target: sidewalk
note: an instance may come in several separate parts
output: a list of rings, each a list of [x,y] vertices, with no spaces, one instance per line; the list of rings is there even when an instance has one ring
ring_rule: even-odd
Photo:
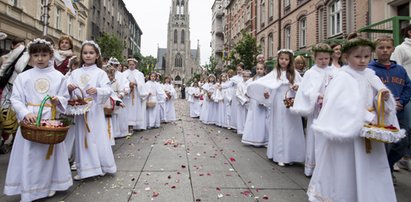
[[[158,129],[135,133],[131,138],[117,139],[114,149],[118,172],[114,175],[110,175],[88,179],[80,182],[75,181],[73,186],[67,192],[58,192],[54,197],[47,200],[39,200],[50,202],[60,201],[71,202],[123,202],[130,201],[134,202],[147,201],[195,202],[214,201],[259,201],[298,202],[307,201],[306,190],[310,179],[303,175],[303,165],[280,167],[266,157],[266,148],[256,148],[243,145],[239,136],[228,130],[202,124],[196,119],[188,118],[188,102],[179,100],[176,106],[180,120],[175,123],[165,124]],[[398,179],[398,185],[396,189],[398,201],[403,202],[411,202],[411,172],[403,171],[395,173]],[[0,155],[0,189],[3,190],[9,155]],[[21,199],[18,195],[13,197],[0,195],[0,202],[17,202]]]

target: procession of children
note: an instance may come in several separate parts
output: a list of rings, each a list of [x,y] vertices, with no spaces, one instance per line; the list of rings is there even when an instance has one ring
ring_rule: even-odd
[[[304,174],[311,178],[307,193],[310,201],[396,201],[394,187],[396,180],[393,166],[406,154],[409,128],[404,110],[411,97],[411,83],[406,70],[390,58],[394,51],[394,40],[387,36],[380,36],[372,42],[352,33],[345,42],[332,44],[320,43],[311,48],[314,65],[310,68],[305,67],[306,59],[300,56],[295,58],[292,50],[284,49],[278,50],[276,64],[273,70],[266,74],[266,67],[264,63],[258,63],[255,67],[256,74],[252,75],[241,63],[236,66],[236,76],[229,71],[216,76],[211,74],[202,82],[196,82],[187,90],[191,117],[197,118],[205,124],[210,124],[229,129],[240,135],[242,143],[256,147],[267,146],[267,158],[282,166],[291,166],[295,163],[304,164]],[[404,30],[405,47],[411,36],[411,25]],[[375,60],[371,60],[375,50]]]
[[[200,120],[203,124],[210,124],[229,129],[241,136],[242,143],[257,147],[267,147],[267,158],[282,166],[292,166],[297,163],[304,164],[304,174],[311,179],[307,191],[309,201],[396,201],[394,166],[405,154],[404,143],[409,128],[404,123],[404,110],[411,97],[411,82],[404,67],[390,59],[392,54],[398,58],[399,54],[394,52],[394,40],[389,37],[379,37],[373,42],[353,34],[343,44],[318,43],[311,48],[314,64],[307,69],[305,57],[296,57],[291,49],[282,49],[277,52],[275,68],[269,73],[265,64],[259,61],[254,68],[255,75],[242,64],[236,65],[235,71],[229,70],[219,75],[209,74],[205,82],[194,82],[187,90],[190,111],[189,116]],[[127,59],[127,65],[123,65],[115,58],[111,58],[104,63],[99,45],[93,41],[83,41],[79,55],[73,52],[73,44],[69,36],[62,36],[55,50],[53,41],[47,37],[36,38],[27,45],[26,64],[17,74],[2,99],[9,99],[20,124],[14,142],[8,167],[4,191],[5,195],[21,195],[21,201],[31,201],[55,195],[56,191],[68,190],[76,180],[116,173],[117,169],[112,148],[116,139],[132,135],[136,131],[159,128],[161,123],[176,122],[174,103],[178,96],[168,75],[161,80],[159,73],[151,72],[145,75],[138,69],[138,61],[133,58]],[[40,129],[48,132],[64,129],[64,142],[49,138],[54,143],[40,144],[36,135]],[[411,37],[411,26],[405,32],[406,40]],[[371,61],[374,50],[377,59]],[[61,133],[53,132],[57,139]],[[71,171],[77,171],[73,177]]]
[[[64,191],[73,185],[73,180],[80,180],[91,177],[117,173],[117,169],[112,148],[115,143],[115,138],[120,138],[132,135],[134,131],[144,130],[152,128],[159,128],[161,123],[168,123],[176,120],[174,101],[177,97],[177,93],[171,83],[171,79],[167,76],[161,83],[159,73],[151,72],[147,81],[143,73],[138,70],[138,61],[132,57],[127,60],[127,71],[116,58],[111,58],[104,65],[99,45],[93,41],[84,41],[78,56],[73,52],[73,44],[71,38],[67,36],[62,36],[59,41],[55,50],[53,41],[48,37],[39,37],[30,42],[27,46],[27,54],[31,58],[23,65],[31,68],[21,69],[12,84],[12,90],[7,92],[11,104],[17,116],[20,126],[15,137],[7,171],[4,193],[8,195],[21,195],[21,201],[31,201],[55,195],[56,191]],[[56,136],[39,137],[45,133],[52,133]],[[65,134],[62,140],[58,141],[60,135]],[[77,171],[73,178],[71,171]],[[62,133],[53,131],[66,131]]]

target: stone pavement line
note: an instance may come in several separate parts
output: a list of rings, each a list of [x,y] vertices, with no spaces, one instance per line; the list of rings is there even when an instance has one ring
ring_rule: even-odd
[[[150,147],[150,150],[142,167],[136,180],[135,181],[134,185],[131,190],[132,193],[136,188],[137,184],[139,181],[146,165],[149,158],[153,149],[153,147]],[[131,201],[131,199],[133,196],[133,194],[130,194],[128,198],[127,202]],[[154,145],[156,143],[158,139],[156,137],[153,144]],[[134,133],[133,136],[136,136]]]
[[[194,202],[196,201],[195,197],[193,184],[192,179],[192,175],[191,166],[188,154],[189,153],[187,145],[186,134],[183,126],[185,125],[183,124],[179,127],[182,129],[182,133],[184,141],[185,149],[185,154],[187,162],[187,166],[188,170],[189,178],[190,185],[192,197]],[[179,123],[182,123],[182,120],[184,119],[180,119]],[[181,112],[180,114],[179,112],[180,117],[182,116]]]

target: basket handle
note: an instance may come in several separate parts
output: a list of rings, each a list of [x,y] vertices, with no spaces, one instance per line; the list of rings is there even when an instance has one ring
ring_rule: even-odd
[[[378,126],[383,127],[385,123],[384,124],[385,114],[385,106],[384,101],[382,97],[383,91],[379,91],[378,93],[377,108],[377,122]]]
[[[39,127],[40,125],[41,120],[42,116],[42,113],[45,105],[47,101],[52,99],[53,98],[49,95],[46,95],[46,96],[42,101],[39,108],[38,115],[37,113],[36,126]],[[56,118],[55,107],[52,103],[52,119],[55,119]]]
[[[72,92],[77,89],[79,89],[79,90],[81,94],[83,100],[84,98],[84,94],[82,90],[81,90],[78,86],[74,88],[73,91],[70,92],[70,96],[72,96]]]
[[[289,88],[286,92],[284,96],[284,99],[287,99],[288,98],[288,94],[291,90],[291,88]]]

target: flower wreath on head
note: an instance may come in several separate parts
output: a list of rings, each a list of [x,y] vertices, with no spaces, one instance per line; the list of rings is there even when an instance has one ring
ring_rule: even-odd
[[[121,63],[116,59],[118,58],[112,57],[111,57],[108,62],[110,64],[117,65]]]
[[[51,50],[54,50],[52,43],[44,39],[38,38],[37,38],[32,41],[28,43],[27,48],[28,49],[29,49],[31,45],[38,44],[44,44],[50,47]]]
[[[209,74],[207,78],[211,77],[215,77],[213,78],[216,79],[216,76],[213,74]]]
[[[280,49],[277,53],[277,55],[281,53],[287,52],[293,55],[294,57],[294,52],[290,49]]]
[[[366,39],[359,38],[355,38],[346,42],[342,45],[341,52],[344,53],[346,52],[350,49],[354,47],[361,46],[366,46],[370,47],[373,52],[375,49],[375,43],[372,42]]]
[[[86,45],[86,44],[95,46],[98,50],[98,54],[101,55],[101,50],[98,44],[96,43],[92,40],[85,40],[84,42],[83,40],[82,46]]]
[[[129,61],[133,61],[137,64],[138,64],[138,60],[137,60],[134,58],[131,58],[127,59],[127,63]]]
[[[312,47],[311,50],[313,53],[332,53],[330,54],[334,53],[334,50],[330,48],[318,47],[319,48],[315,47]]]

